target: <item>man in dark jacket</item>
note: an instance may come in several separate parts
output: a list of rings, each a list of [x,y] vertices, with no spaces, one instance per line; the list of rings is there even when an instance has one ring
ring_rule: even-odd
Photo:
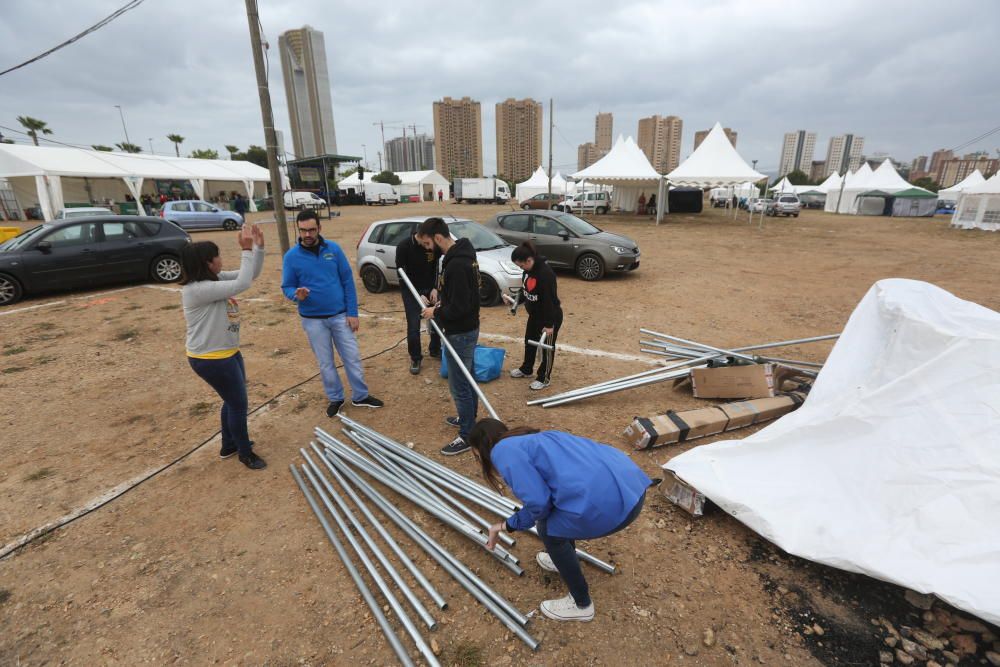
[[[475,249],[468,239],[453,239],[444,220],[433,216],[420,225],[416,235],[418,241],[427,248],[431,243],[444,254],[441,271],[438,280],[438,302],[422,311],[425,319],[433,317],[464,366],[472,374],[474,367],[474,354],[479,332],[479,297],[480,275]],[[449,358],[449,388],[458,413],[457,417],[446,417],[447,423],[459,428],[459,436],[440,451],[445,455],[457,455],[469,449],[468,435],[475,424],[478,406],[478,395],[457,367],[455,358]]]
[[[512,251],[512,261],[525,271],[522,275],[522,289],[516,299],[503,295],[508,304],[524,303],[528,316],[525,333],[525,349],[524,360],[520,367],[511,370],[510,375],[515,378],[531,377],[538,349],[528,341],[538,341],[542,333],[546,334],[545,344],[553,347],[543,351],[536,379],[530,385],[531,390],[540,390],[549,386],[554,361],[556,341],[563,321],[563,313],[557,290],[557,282],[555,273],[530,242],[526,242]]]
[[[421,313],[426,305],[437,303],[437,274],[441,252],[429,239],[425,239],[426,246],[420,243],[414,233],[398,244],[395,257],[396,266],[403,269],[420,295],[427,298],[427,304],[418,304],[408,289],[401,290],[407,325],[407,339],[408,351],[411,359],[410,374],[418,374],[421,368],[422,356],[420,337]],[[441,343],[437,333],[432,329],[430,333],[429,355],[434,358],[440,358]]]
[[[232,205],[234,210],[241,218],[245,220],[245,215],[248,207],[247,204],[247,200],[242,197],[238,192]]]

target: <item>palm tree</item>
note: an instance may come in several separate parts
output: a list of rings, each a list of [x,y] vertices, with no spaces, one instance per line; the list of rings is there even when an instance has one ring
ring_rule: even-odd
[[[168,134],[166,138],[170,141],[175,145],[175,152],[177,157],[179,157],[179,146],[185,139],[184,137],[178,134]]]
[[[38,132],[47,135],[52,134],[52,130],[49,129],[46,122],[29,116],[19,116],[15,119],[27,130],[27,134],[32,138],[35,146],[39,146],[38,139]]]
[[[231,160],[235,159],[234,156],[238,151],[238,146],[232,145],[225,145],[224,148],[229,154]]]
[[[113,150],[113,148],[109,146],[103,145],[92,145],[92,148],[97,151],[108,152],[114,151]]]
[[[193,158],[202,159],[218,159],[218,154],[216,150],[212,149],[197,149],[191,152],[189,157]]]
[[[115,145],[122,151],[128,153],[133,153],[133,154],[142,152],[142,148],[135,144],[128,142],[123,142]]]

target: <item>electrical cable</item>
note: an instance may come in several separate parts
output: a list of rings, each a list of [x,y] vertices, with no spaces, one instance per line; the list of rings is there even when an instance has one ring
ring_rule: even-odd
[[[952,151],[958,151],[987,138],[999,132],[1000,132],[1000,126],[999,126],[974,138],[964,142],[950,149]]]
[[[0,554],[0,562],[31,544],[40,538],[70,524],[111,503],[142,484],[179,463],[197,451],[220,434],[222,430],[216,430],[209,437],[164,465],[154,470],[107,499],[79,514],[67,518],[63,521],[45,528],[24,541],[11,547],[6,551]],[[284,395],[302,386],[318,377],[321,373],[317,373],[279,392],[248,412],[248,417],[254,414],[273,403]],[[394,344],[375,353],[362,357],[362,361],[368,360],[387,353],[396,348],[406,340],[406,335]],[[337,370],[343,367],[342,362],[336,366]]]
[[[28,60],[0,72],[0,77],[42,59],[47,56],[65,47],[94,32],[110,23],[125,13],[139,6],[145,0],[131,0],[123,6],[97,23],[65,41],[46,51]]]

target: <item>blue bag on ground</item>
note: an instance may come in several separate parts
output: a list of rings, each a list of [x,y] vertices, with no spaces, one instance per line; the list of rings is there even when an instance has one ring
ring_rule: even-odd
[[[505,355],[505,349],[476,345],[474,353],[474,377],[477,383],[489,382],[498,378],[501,374]],[[448,365],[450,354],[446,349],[442,347],[442,352],[440,374],[442,378],[448,378]]]

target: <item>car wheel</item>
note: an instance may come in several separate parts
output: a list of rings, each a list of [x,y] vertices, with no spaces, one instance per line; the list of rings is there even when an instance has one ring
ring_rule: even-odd
[[[151,273],[154,280],[165,283],[171,282],[175,282],[181,278],[181,266],[177,258],[171,255],[161,255],[154,259],[151,269]]]
[[[531,205],[525,204],[524,203],[521,207],[522,210],[529,210],[530,206]]]
[[[603,261],[598,255],[591,253],[585,253],[576,261],[576,271],[579,277],[586,281],[593,281],[598,280],[603,277],[605,269]]]
[[[500,291],[495,280],[482,274],[480,286],[480,305],[484,307],[490,307],[499,303],[500,299]]]
[[[800,214],[797,213],[793,214],[793,217],[799,217],[799,215]]]
[[[0,274],[0,306],[12,304],[20,300],[23,295],[23,290],[19,282],[11,276]]]
[[[236,221],[230,219],[226,219],[223,224],[223,229],[227,231],[232,231],[237,229],[238,225]]]
[[[599,214],[607,214],[608,212],[608,208],[606,207],[601,207],[596,209],[596,213]]]
[[[376,266],[369,264],[362,268],[360,274],[362,281],[366,289],[372,293],[381,293],[385,291],[387,287],[387,282],[385,277],[382,273]]]

